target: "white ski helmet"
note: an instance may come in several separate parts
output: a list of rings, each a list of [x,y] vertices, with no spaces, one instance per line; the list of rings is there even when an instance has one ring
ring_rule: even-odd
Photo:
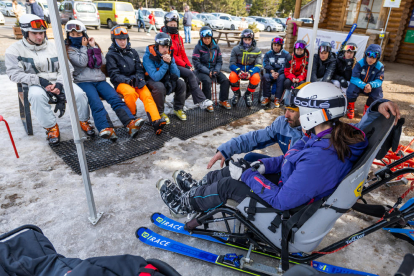
[[[69,20],[65,26],[65,29],[66,33],[69,33],[74,30],[74,31],[79,32],[83,32],[83,34],[86,34],[87,30],[86,27],[81,21],[77,20]]]
[[[22,33],[26,39],[27,38],[29,30],[31,32],[46,32],[47,26],[46,22],[44,20],[37,16],[33,14],[24,14],[19,18],[19,22]]]
[[[304,130],[308,131],[312,129],[316,126],[323,123],[343,116],[346,114],[347,106],[347,100],[340,88],[337,88],[334,84],[326,82],[315,82],[313,83],[306,83],[296,88],[298,89],[297,93],[292,93],[293,101],[295,105],[299,107],[301,125]]]

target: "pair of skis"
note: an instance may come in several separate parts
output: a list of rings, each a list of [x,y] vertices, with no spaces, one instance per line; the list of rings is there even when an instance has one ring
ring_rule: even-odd
[[[233,253],[223,255],[219,255],[196,248],[179,242],[165,237],[145,227],[141,227],[136,232],[136,237],[141,241],[148,245],[165,250],[183,255],[238,271],[253,275],[262,276],[275,275],[273,274],[264,272],[262,273],[255,270],[249,270],[248,266],[244,266],[241,269],[240,262],[241,257]],[[184,230],[184,224],[167,217],[159,213],[154,213],[151,217],[152,222],[158,227],[165,230],[221,244],[248,251],[246,246],[230,242],[227,238],[222,238],[221,241],[209,236],[197,234],[190,234],[188,231]],[[366,275],[370,275],[375,276],[375,274],[366,273],[327,264],[315,261],[313,261],[312,265],[316,270],[328,273]],[[255,251],[251,252],[280,260],[280,257],[269,252]],[[294,262],[290,262],[293,264],[298,264]]]

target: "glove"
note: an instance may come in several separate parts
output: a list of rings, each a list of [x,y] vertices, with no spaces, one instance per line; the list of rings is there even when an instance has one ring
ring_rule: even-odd
[[[63,85],[60,83],[55,83],[55,88],[59,89],[60,92],[63,92]]]
[[[51,92],[47,91],[46,91],[47,96],[49,97],[49,101],[54,104],[55,104],[59,101],[58,100],[56,96],[57,95]]]
[[[340,81],[340,86],[344,88],[348,88],[348,82],[343,78],[341,78]]]
[[[41,86],[44,88],[45,88],[50,85],[52,85],[52,83],[48,80],[41,77],[39,77],[39,81]]]
[[[136,82],[136,86],[138,89],[142,89],[146,84],[145,80],[143,79],[138,79],[137,77]]]
[[[238,162],[231,161],[230,164],[229,169],[231,177],[236,180],[240,181],[242,175],[244,171],[245,171],[251,167],[249,162],[242,158],[238,160]]]
[[[185,68],[190,69],[191,67],[186,64],[185,67]]]
[[[253,162],[250,165],[252,169],[252,171],[256,171],[263,175],[264,173],[265,175],[265,167],[261,160]]]
[[[59,95],[55,95],[57,99],[57,102],[54,111],[54,113],[57,113],[57,111],[60,111],[60,113],[58,117],[60,118],[64,115],[65,111],[66,100],[65,95],[65,94],[61,92]]]

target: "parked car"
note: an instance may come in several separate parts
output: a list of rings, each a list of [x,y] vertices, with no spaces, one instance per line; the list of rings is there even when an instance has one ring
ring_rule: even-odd
[[[204,22],[204,24],[214,30],[222,30],[224,27],[223,23],[220,20],[220,19],[210,14],[202,13],[196,15],[196,18]]]
[[[264,31],[265,29],[265,25],[264,25],[261,23],[255,20],[254,18],[250,17],[245,17],[245,18],[248,23],[248,25],[255,23],[257,27],[259,30],[260,31]]]
[[[165,13],[162,9],[158,8],[156,9],[148,8],[143,8],[142,12],[144,17],[145,26],[148,28],[149,28],[149,19],[148,17],[152,11],[154,11],[155,19],[155,26],[158,30],[159,29],[164,26],[164,17]],[[138,11],[134,14],[136,15],[136,19],[138,20]]]
[[[285,22],[287,21],[283,21],[279,18],[272,18],[275,22],[282,25],[285,30],[286,28],[286,23]]]
[[[5,19],[2,13],[0,13],[0,25],[5,25]]]
[[[79,1],[67,0],[63,1],[59,8],[60,15],[62,24],[66,24],[70,20],[79,20],[87,26],[95,27],[96,30],[100,29],[101,22],[100,20],[100,16],[96,7],[95,4],[89,1]]]
[[[274,31],[280,32],[284,30],[283,26],[280,24],[276,23],[273,19],[269,18],[260,17],[256,17],[255,19],[256,21],[262,23],[264,26],[265,24],[265,30],[269,32]]]
[[[313,22],[314,21],[310,18],[299,18],[296,20],[303,21],[301,22],[312,24]]]
[[[12,2],[10,1],[4,1],[0,2],[0,9],[3,15],[10,17],[16,15],[13,13],[12,6]]]
[[[196,17],[197,14],[193,13],[192,25],[192,29],[196,28],[200,28],[204,26],[205,25],[204,22]],[[180,26],[183,26],[182,20],[184,16],[184,13],[179,13],[180,19]]]
[[[100,20],[101,25],[107,25],[109,29],[116,25],[121,25],[126,26],[129,30],[133,26],[137,26],[137,22],[135,14],[134,9],[131,3],[127,2],[115,1],[95,1],[95,3],[99,12]]]
[[[224,29],[235,30],[237,30],[239,27],[240,23],[240,19],[238,17],[238,20],[232,16],[228,14],[221,14],[219,17],[219,18],[223,23]]]

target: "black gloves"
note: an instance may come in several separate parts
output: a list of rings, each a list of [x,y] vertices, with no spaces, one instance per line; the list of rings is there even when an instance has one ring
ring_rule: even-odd
[[[348,83],[343,77],[342,79],[341,77],[340,82],[341,87],[346,88],[348,88]]]
[[[63,90],[63,85],[60,83],[55,83],[55,88],[59,89],[60,92],[64,91]]]
[[[52,83],[48,80],[41,77],[39,77],[39,81],[41,86],[44,88],[45,88],[50,85],[52,85]]]
[[[133,78],[128,80],[126,83],[131,86],[135,88],[142,89],[146,84],[145,80],[136,78],[137,77],[133,77]]]
[[[57,102],[54,111],[54,113],[57,113],[57,111],[60,111],[60,113],[58,117],[60,118],[64,115],[65,111],[66,100],[65,95],[61,90],[61,93],[59,95],[55,95],[57,99]]]
[[[185,67],[185,68],[190,69],[191,67],[186,64]]]

